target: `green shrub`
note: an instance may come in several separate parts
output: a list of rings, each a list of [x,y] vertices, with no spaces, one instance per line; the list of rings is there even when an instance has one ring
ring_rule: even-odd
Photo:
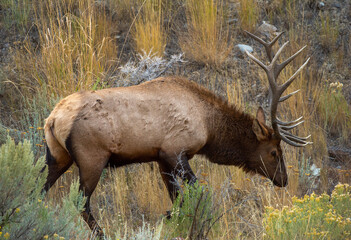
[[[265,239],[346,239],[350,239],[351,235],[351,187],[347,184],[338,184],[335,188],[331,196],[324,194],[318,196],[314,194],[309,195],[305,195],[303,199],[293,198],[293,205],[291,208],[285,207],[281,210],[270,207],[267,207],[263,222],[266,232]]]
[[[185,184],[182,190],[173,205],[172,213],[170,219],[166,221],[166,225],[167,233],[171,236],[167,236],[167,238],[177,237],[181,237],[189,239],[206,239],[209,232],[219,218],[219,211],[214,205],[213,193],[210,187],[206,185],[200,185],[197,181],[194,185]]]
[[[326,88],[320,95],[318,102],[318,110],[321,116],[322,124],[327,131],[332,135],[337,135],[341,136],[344,140],[348,140],[350,135],[351,125],[351,113],[350,108],[342,92],[343,84],[339,82],[334,82],[329,85],[329,88]]]
[[[44,119],[48,116],[55,105],[58,102],[59,98],[57,98],[52,95],[48,99],[48,92],[46,87],[42,87],[41,92],[35,94],[32,99],[21,97],[15,102],[23,109],[10,116],[15,119],[11,121],[8,119],[0,119],[0,145],[6,141],[8,135],[15,140],[16,143],[24,140],[25,139],[29,141],[32,145],[32,151],[33,151],[35,160],[44,155],[45,151],[44,128],[43,130],[44,123]]]
[[[42,190],[46,180],[47,174],[47,170],[40,172],[45,165],[43,156],[35,162],[30,142],[25,140],[23,143],[16,144],[9,136],[7,142],[1,146],[0,151],[0,215],[0,239],[49,239],[53,238],[62,239],[67,239],[74,238],[81,239],[85,233],[79,214],[83,207],[85,200],[78,190],[78,183],[72,184],[70,193],[63,201],[61,206],[54,207],[48,202],[42,201],[43,197]]]

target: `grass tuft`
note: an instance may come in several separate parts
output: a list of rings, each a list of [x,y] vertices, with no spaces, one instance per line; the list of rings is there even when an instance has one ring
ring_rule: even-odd
[[[167,35],[163,25],[163,12],[162,3],[165,1],[159,0],[149,0],[147,1],[143,1],[141,8],[142,8],[140,16],[136,16],[135,28],[133,32],[133,36],[136,50],[139,54],[147,53],[161,57],[164,55],[166,45]]]
[[[227,59],[232,48],[230,42],[229,32],[226,28],[224,16],[224,1],[219,1],[218,3],[211,0],[198,1],[196,0],[186,0],[185,3],[186,8],[187,24],[188,28],[186,34],[179,35],[180,41],[180,45],[186,57],[203,64],[216,67],[221,67]]]
[[[322,46],[326,49],[330,51],[334,49],[336,45],[337,40],[339,36],[339,28],[337,24],[332,21],[329,14],[327,13],[322,13],[321,11],[320,16],[320,41]]]
[[[250,32],[254,32],[259,18],[259,9],[258,4],[256,0],[241,0],[239,1],[240,5],[240,8],[239,13],[241,28]]]

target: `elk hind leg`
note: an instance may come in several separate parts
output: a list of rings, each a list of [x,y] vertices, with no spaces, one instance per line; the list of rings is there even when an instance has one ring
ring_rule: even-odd
[[[63,173],[69,169],[73,162],[67,151],[54,139],[50,139],[46,141],[51,147],[53,150],[52,152],[47,144],[47,148],[46,157],[46,162],[48,169],[48,174],[46,182],[43,190],[46,192],[53,186],[56,181]],[[45,166],[42,171],[47,167]]]

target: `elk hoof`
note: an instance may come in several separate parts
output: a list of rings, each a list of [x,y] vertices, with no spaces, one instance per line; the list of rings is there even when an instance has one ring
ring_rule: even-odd
[[[102,239],[100,240],[104,239],[104,235],[103,230],[99,227],[97,228],[95,228],[93,232],[93,235],[96,236],[97,239]]]
[[[164,213],[164,217],[166,217],[166,219],[169,219],[167,220],[171,219],[172,215],[172,211],[168,210],[168,212],[167,210],[165,215]]]

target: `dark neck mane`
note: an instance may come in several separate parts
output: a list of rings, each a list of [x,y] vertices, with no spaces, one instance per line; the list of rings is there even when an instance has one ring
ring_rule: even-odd
[[[251,150],[257,142],[256,136],[253,134],[252,128],[254,117],[245,113],[214,94],[210,91],[194,83],[188,81],[179,83],[188,89],[203,101],[207,107],[207,124],[209,132],[209,141],[199,153],[208,157],[211,162],[227,165],[235,165],[239,167],[243,167],[247,171],[249,170],[246,165],[248,157],[251,153]]]

